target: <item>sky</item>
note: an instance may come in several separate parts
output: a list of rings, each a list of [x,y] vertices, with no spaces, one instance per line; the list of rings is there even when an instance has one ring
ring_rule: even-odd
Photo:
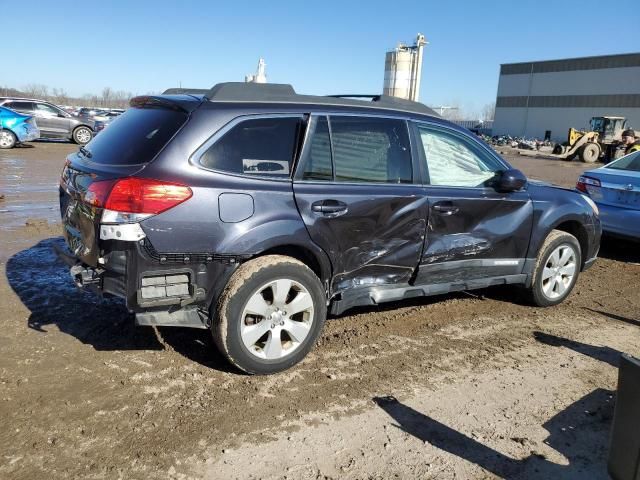
[[[390,1],[308,0],[286,1],[196,1],[182,0],[77,2],[65,0],[30,0],[27,5],[13,0],[0,0],[3,44],[10,47],[0,65],[0,86],[19,88],[32,83],[62,88],[71,96],[101,92],[104,87],[138,93],[160,92],[172,86],[207,88],[224,81],[243,81],[246,74],[254,73],[259,57],[265,58],[269,83],[291,83],[300,94],[373,94],[382,92],[385,52],[401,41],[411,44],[419,31],[429,40],[424,56],[420,100],[431,106],[458,104],[464,112],[480,112],[483,106],[495,101],[500,64],[505,63],[640,51],[640,36],[632,25],[637,24],[637,11],[628,13],[636,18],[623,18],[623,8],[614,6],[610,17],[601,19],[602,1],[565,2],[557,1]]]

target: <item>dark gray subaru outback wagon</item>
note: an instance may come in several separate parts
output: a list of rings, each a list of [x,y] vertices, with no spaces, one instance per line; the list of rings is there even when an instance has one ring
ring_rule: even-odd
[[[596,261],[601,231],[596,205],[578,192],[527,180],[486,145],[421,104],[378,95],[369,102],[352,98],[297,95],[290,85],[225,83],[208,90],[169,90],[162,95],[133,98],[130,108],[90,143],[68,157],[60,181],[60,205],[72,276],[77,285],[123,298],[138,324],[209,328],[219,349],[234,365],[251,374],[268,374],[291,367],[307,355],[320,333],[328,311],[336,315],[352,307],[503,284],[521,284],[536,306],[556,305],[569,295],[581,271]]]

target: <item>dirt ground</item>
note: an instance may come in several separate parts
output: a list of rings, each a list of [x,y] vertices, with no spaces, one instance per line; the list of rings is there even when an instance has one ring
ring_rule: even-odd
[[[3,326],[0,341],[0,478],[176,479],[279,478],[299,479],[476,478],[604,478],[620,351],[640,356],[640,251],[637,245],[605,238],[598,263],[582,275],[571,297],[558,307],[543,310],[522,304],[515,290],[496,289],[436,297],[349,311],[328,321],[322,337],[308,358],[290,371],[270,377],[248,377],[230,368],[216,351],[207,331],[132,326],[134,321],[118,301],[106,301],[77,291],[51,250],[59,240],[56,181],[66,155],[76,147],[67,143],[37,142],[34,147],[0,151],[0,261],[3,272],[0,287]],[[530,176],[572,187],[585,164],[521,157],[509,152],[506,158]]]

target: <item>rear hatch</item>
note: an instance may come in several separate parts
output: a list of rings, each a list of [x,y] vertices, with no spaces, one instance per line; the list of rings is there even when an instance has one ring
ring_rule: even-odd
[[[585,172],[585,176],[599,180],[600,185],[592,184],[587,185],[587,190],[591,197],[598,203],[631,209],[640,209],[640,155],[635,155],[635,157],[630,156],[622,158],[606,167],[595,170],[589,172]]]
[[[189,114],[189,110],[178,104],[161,97],[140,97],[132,100],[132,107],[119,117],[106,129],[78,151],[68,156],[60,180],[60,208],[63,226],[63,234],[67,244],[72,253],[86,265],[96,266],[100,255],[99,238],[99,228],[105,201],[111,188],[116,180],[132,176],[141,171],[147,164],[151,162],[187,121]],[[192,102],[194,109],[199,102]]]

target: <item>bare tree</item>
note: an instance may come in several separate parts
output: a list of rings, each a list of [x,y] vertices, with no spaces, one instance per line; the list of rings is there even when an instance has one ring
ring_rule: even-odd
[[[112,102],[111,106],[115,108],[126,108],[132,95],[130,92],[122,91],[118,91],[114,93]]]
[[[484,105],[481,112],[481,119],[484,121],[492,121],[494,120],[495,112],[495,102],[491,102]]]
[[[110,87],[104,87],[100,95],[91,93],[87,93],[79,97],[75,97],[68,95],[64,88],[54,87],[50,89],[47,85],[33,83],[24,86],[20,89],[16,89],[5,86],[0,86],[0,93],[4,96],[27,97],[46,100],[59,105],[70,105],[90,107],[117,108],[127,108],[129,104],[129,100],[133,97],[133,93],[121,90],[117,92]]]
[[[102,106],[105,107],[109,106],[112,100],[113,96],[113,92],[111,88],[109,87],[104,87],[102,91]]]
[[[52,97],[54,98],[50,99],[55,103],[59,105],[66,105],[68,102],[68,96],[65,91],[64,89],[55,87],[52,90]]]
[[[29,84],[23,87],[23,91],[25,92],[28,97],[39,98],[48,98],[48,88],[46,85],[38,84]]]

